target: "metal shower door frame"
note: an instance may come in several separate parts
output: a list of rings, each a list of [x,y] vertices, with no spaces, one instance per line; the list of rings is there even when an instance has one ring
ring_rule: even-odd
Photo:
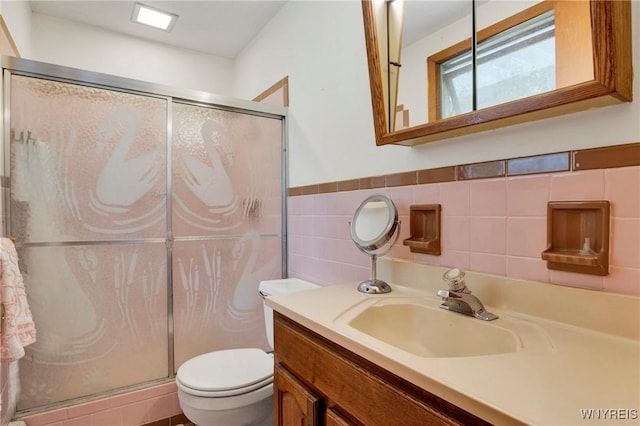
[[[184,89],[89,71],[18,58],[2,56],[0,60],[2,67],[2,83],[0,87],[0,97],[2,104],[2,118],[0,122],[0,134],[2,138],[2,145],[0,149],[0,181],[2,192],[0,199],[2,216],[2,231],[4,236],[11,236],[11,174],[10,165],[11,75],[31,77],[72,84],[157,98],[167,101],[167,133],[166,148],[167,152],[166,195],[167,295],[167,304],[168,360],[167,379],[174,378],[174,344],[172,278],[172,208],[171,195],[172,191],[171,152],[173,137],[172,106],[174,102],[179,102],[231,112],[281,120],[281,229],[280,234],[282,255],[281,260],[282,276],[287,278],[287,210],[288,162],[287,147],[288,141],[287,108],[224,96],[197,90]],[[117,391],[139,388],[142,385],[134,385]],[[142,242],[137,240],[125,240],[129,243]],[[118,241],[100,243],[107,244],[122,242]],[[66,245],[62,242],[56,245]]]

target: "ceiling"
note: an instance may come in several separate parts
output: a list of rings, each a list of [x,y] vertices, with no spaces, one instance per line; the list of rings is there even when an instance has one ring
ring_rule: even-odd
[[[30,2],[32,11],[39,13],[103,28],[112,31],[136,37],[231,59],[235,58],[238,54],[274,16],[286,2],[285,0],[207,0],[139,1],[141,3],[179,15],[171,33],[132,22],[131,17],[135,1],[114,0],[106,1],[68,1],[46,0]]]
[[[131,17],[135,1],[119,0],[31,0],[30,4],[33,12],[39,13],[90,25],[131,36],[231,59],[235,58],[242,50],[278,12],[288,0],[164,0],[154,1],[140,0],[141,3],[179,15],[177,22],[170,33],[132,22]],[[453,20],[470,13],[470,2],[462,0],[406,0],[403,41],[406,46],[425,36],[430,32]]]

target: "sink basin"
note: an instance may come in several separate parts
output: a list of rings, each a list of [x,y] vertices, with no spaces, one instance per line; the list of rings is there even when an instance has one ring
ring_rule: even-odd
[[[522,342],[516,333],[509,329],[502,327],[498,324],[509,321],[500,319],[490,323],[439,308],[434,302],[431,306],[425,303],[384,301],[364,308],[348,322],[349,326],[369,336],[402,350],[421,357],[464,357],[494,355],[515,352],[522,348]]]

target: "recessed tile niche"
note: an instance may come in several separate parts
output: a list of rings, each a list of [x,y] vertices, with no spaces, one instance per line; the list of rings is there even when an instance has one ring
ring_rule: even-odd
[[[424,204],[422,205],[410,205],[410,238],[404,240],[403,244],[410,247],[410,252],[435,255],[441,255],[441,204]]]
[[[609,228],[610,206],[609,201],[585,201],[549,202],[547,213],[547,249],[542,252],[542,259],[546,260],[548,269],[604,276],[609,273]]]

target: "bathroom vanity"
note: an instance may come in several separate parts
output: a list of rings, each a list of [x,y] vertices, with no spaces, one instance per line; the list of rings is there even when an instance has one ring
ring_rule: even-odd
[[[530,424],[543,425],[602,424],[638,424],[640,405],[640,298],[467,272],[467,285],[499,319],[486,321],[438,308],[442,300],[435,295],[443,285],[441,278],[446,269],[387,258],[379,263],[379,274],[392,286],[392,293],[378,295],[364,294],[356,291],[357,283],[324,287],[294,294],[269,297],[265,302],[274,309],[275,355],[274,393],[276,425],[481,425],[485,424],[514,425]]]
[[[304,425],[401,425],[405,426],[444,425],[485,425],[489,423],[422,389],[367,360],[326,339],[282,315],[275,313],[274,328],[276,347],[276,360],[274,378],[275,424],[285,426],[302,423],[298,419],[305,419]]]

